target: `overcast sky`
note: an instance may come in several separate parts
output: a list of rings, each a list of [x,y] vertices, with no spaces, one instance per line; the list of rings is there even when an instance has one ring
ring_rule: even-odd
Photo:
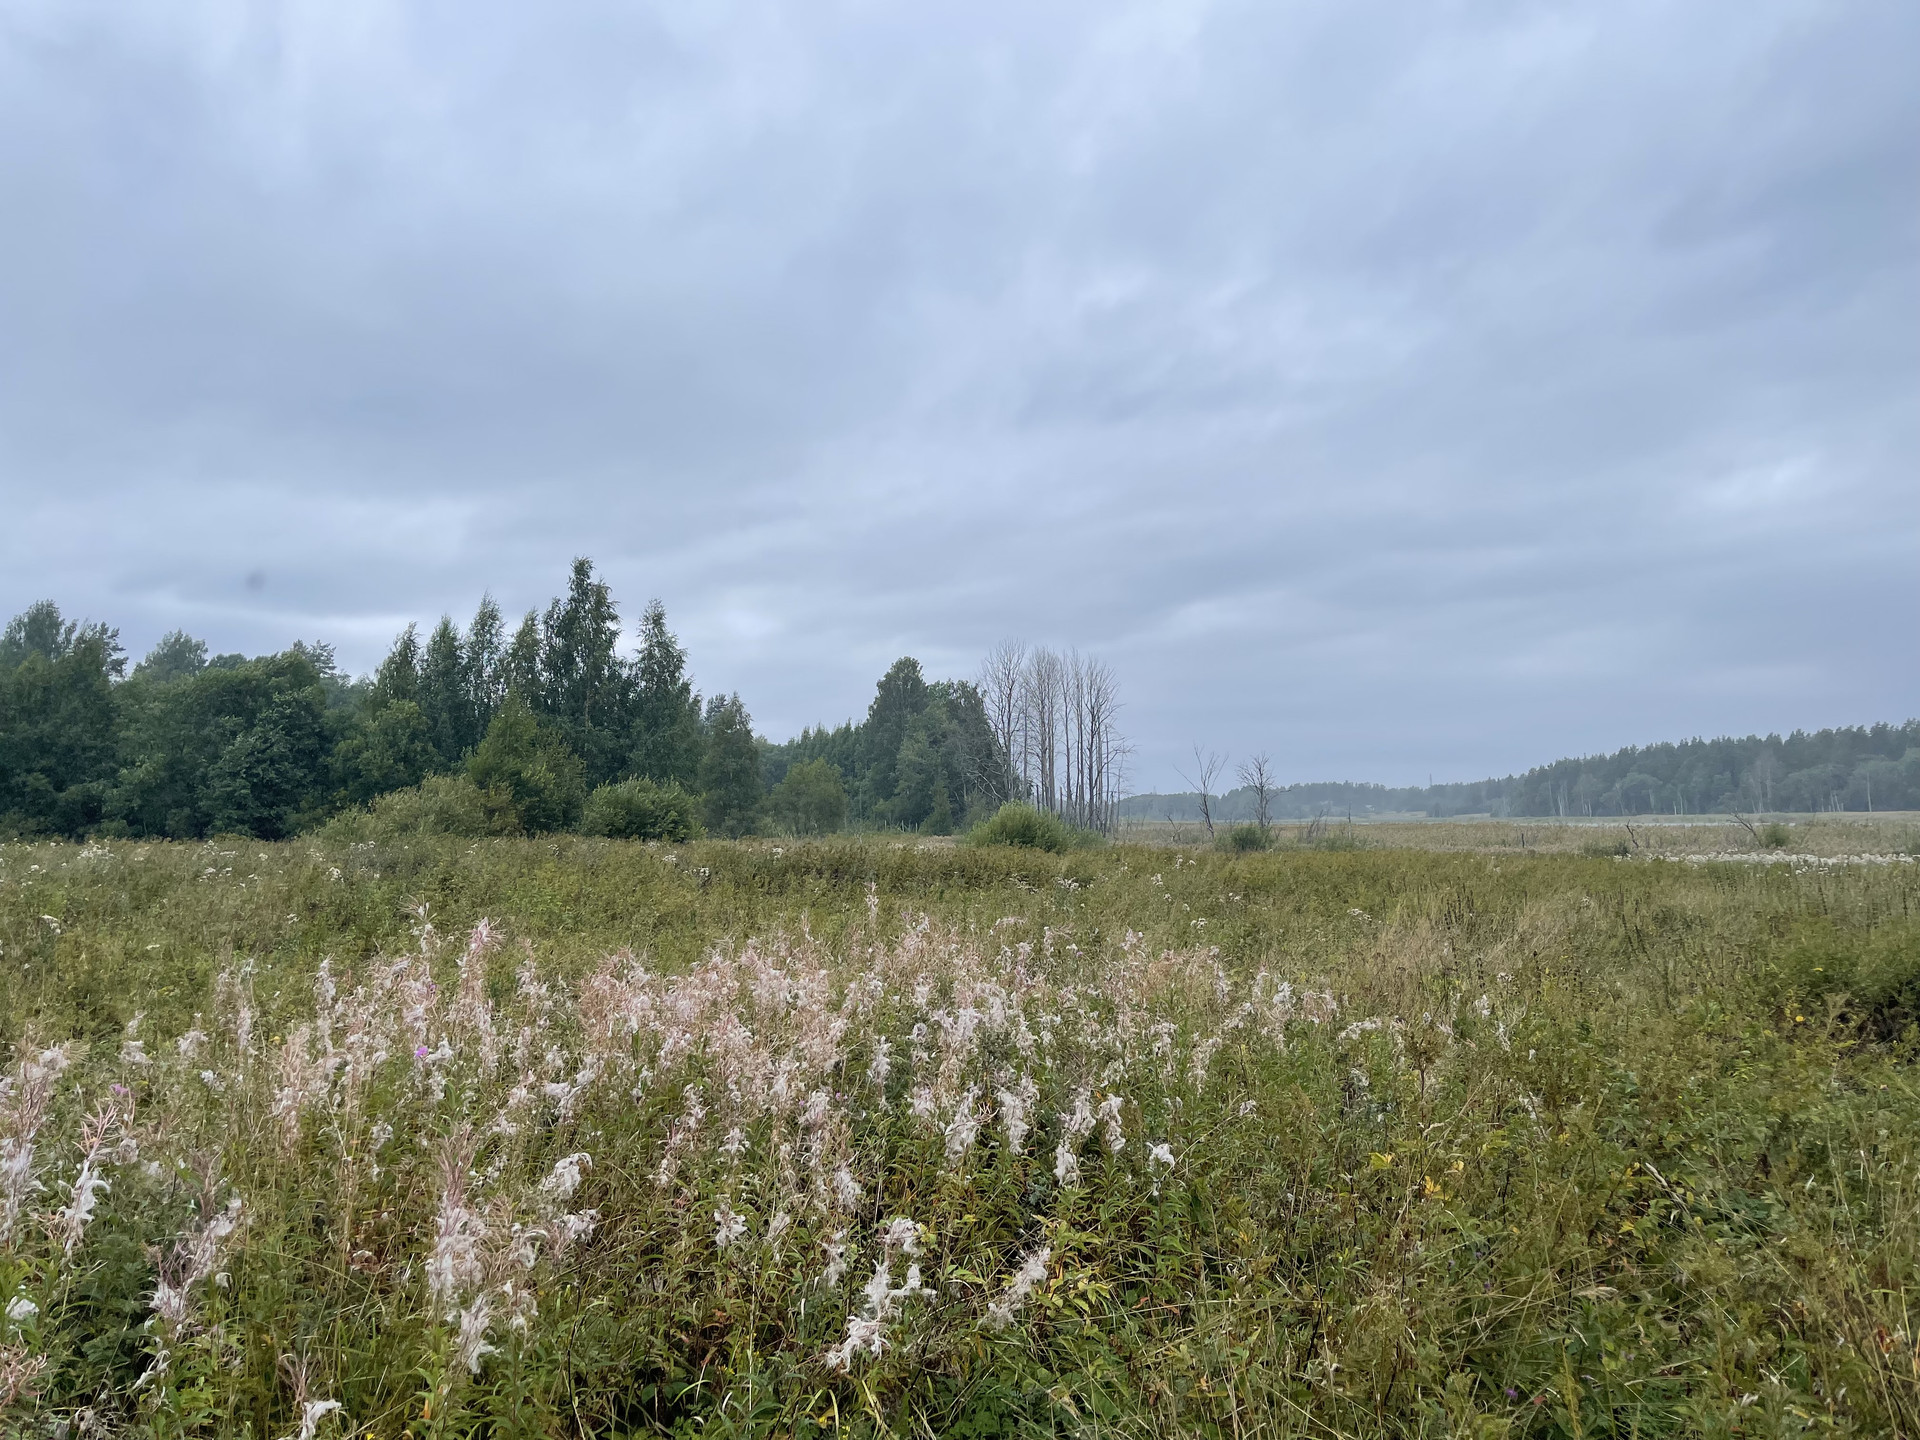
[[[406,621],[468,615],[486,588],[512,613],[546,601],[576,553],[594,557],[629,616],[660,595],[706,690],[740,690],[765,734],[863,712],[876,676],[900,653],[961,676],[1002,636],[1083,647],[1120,672],[1139,788],[1168,787],[1188,746],[1271,751],[1286,778],[1463,779],[1656,738],[1907,718],[1920,711],[1920,15],[1912,0],[1542,3],[767,3],[442,0],[0,0],[0,611],[43,598],[118,626],[135,656],[173,626],[248,653],[320,637],[365,671]]]

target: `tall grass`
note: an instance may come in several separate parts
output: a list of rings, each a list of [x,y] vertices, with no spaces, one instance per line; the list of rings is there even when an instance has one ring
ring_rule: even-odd
[[[1574,855],[1289,851],[1241,856],[1121,847],[1067,853],[844,842],[654,846],[589,840],[452,842],[383,845],[0,847],[0,1031],[13,1057],[0,1108],[0,1388],[16,1431],[176,1435],[938,1434],[1479,1435],[1917,1433],[1920,1357],[1909,1312],[1920,1233],[1912,981],[1920,972],[1920,865],[1669,864]]]

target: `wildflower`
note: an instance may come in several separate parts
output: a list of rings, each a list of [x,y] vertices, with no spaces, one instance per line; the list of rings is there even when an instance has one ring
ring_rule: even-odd
[[[996,1095],[1009,1152],[1013,1154],[1021,1154],[1023,1141],[1031,1127],[1027,1117],[1031,1107],[1038,1097],[1038,1090],[1030,1075],[1023,1075],[1018,1085],[1012,1088],[1001,1088]]]
[[[45,1356],[30,1355],[22,1346],[0,1346],[0,1408],[10,1407],[19,1400],[38,1394],[41,1376],[50,1363]]]
[[[592,1168],[592,1156],[585,1152],[576,1152],[556,1161],[551,1172],[542,1182],[540,1188],[542,1192],[558,1200],[564,1200],[572,1196],[582,1181],[582,1170]]]
[[[846,1337],[842,1344],[828,1349],[823,1357],[830,1368],[844,1372],[850,1369],[854,1358],[864,1351],[878,1359],[882,1353],[884,1342],[881,1323],[877,1320],[860,1317],[848,1317]]]
[[[748,1149],[748,1142],[744,1132],[739,1126],[730,1128],[719,1149],[730,1161],[735,1160]]]
[[[877,1087],[884,1088],[892,1067],[891,1052],[891,1042],[884,1035],[876,1038],[873,1051],[873,1057],[868,1069],[868,1078]]]
[[[990,1302],[985,1323],[992,1329],[1005,1329],[1012,1321],[1016,1313],[1026,1302],[1034,1288],[1046,1279],[1050,1258],[1050,1247],[1042,1246],[1028,1254],[1010,1279],[999,1300]]]
[[[314,1440],[319,1423],[325,1416],[339,1411],[342,1407],[338,1400],[303,1401],[301,1408],[301,1420],[298,1432],[288,1440]]]
[[[774,1243],[791,1228],[793,1221],[791,1213],[783,1209],[777,1212],[768,1223],[766,1238],[770,1244]]]
[[[822,1286],[828,1288],[836,1287],[844,1277],[848,1267],[846,1259],[847,1251],[847,1231],[843,1229],[838,1231],[828,1240],[822,1242],[822,1248],[827,1253],[828,1262],[819,1282]]]
[[[724,1250],[744,1237],[747,1230],[747,1222],[745,1218],[733,1212],[729,1204],[724,1201],[713,1213],[716,1226],[714,1239],[716,1247]]]
[[[1098,1108],[1098,1117],[1102,1132],[1102,1139],[1109,1153],[1118,1154],[1126,1144],[1121,1118],[1123,1098],[1117,1094],[1109,1094]]]
[[[918,1225],[911,1219],[902,1217],[894,1219],[881,1227],[880,1236],[883,1246],[888,1253],[898,1250],[910,1259],[920,1254]]]
[[[946,1162],[951,1166],[957,1166],[974,1144],[979,1129],[980,1117],[975,1107],[976,1087],[969,1087],[956,1108],[953,1118],[944,1129]]]
[[[456,1352],[460,1363],[464,1364],[471,1374],[478,1375],[483,1357],[496,1351],[486,1338],[491,1322],[491,1296],[484,1291],[475,1295],[471,1302],[458,1313],[459,1328],[456,1343]]]
[[[191,1229],[176,1244],[168,1261],[162,1263],[150,1307],[168,1333],[177,1334],[186,1321],[190,1292],[215,1273],[227,1243],[238,1228],[242,1217],[242,1201],[238,1195],[231,1196],[225,1208]]]
[[[864,1193],[847,1166],[843,1165],[836,1169],[833,1176],[834,1197],[843,1208],[850,1208],[858,1203]]]
[[[1148,1159],[1150,1164],[1158,1164],[1171,1168],[1175,1162],[1175,1158],[1168,1144],[1161,1142],[1150,1144],[1148,1151]]]
[[[39,1308],[35,1302],[23,1295],[17,1295],[6,1304],[5,1317],[8,1323],[16,1328],[26,1323],[39,1313]]]
[[[1055,1179],[1063,1186],[1076,1186],[1080,1184],[1080,1170],[1078,1160],[1079,1145],[1094,1128],[1095,1120],[1088,1092],[1082,1090],[1077,1094],[1073,1111],[1061,1113],[1062,1135],[1056,1148],[1055,1163]]]

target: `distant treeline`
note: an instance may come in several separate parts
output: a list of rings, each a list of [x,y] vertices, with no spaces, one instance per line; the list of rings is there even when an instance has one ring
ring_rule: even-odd
[[[592,833],[680,839],[698,831],[815,833],[858,824],[949,832],[1008,798],[1015,781],[972,684],[924,681],[917,661],[901,659],[881,682],[866,719],[776,745],[756,736],[739,695],[699,696],[658,601],[644,611],[635,650],[623,654],[623,624],[608,588],[585,559],[574,562],[567,594],[509,628],[489,597],[464,629],[445,616],[423,641],[410,625],[372,676],[356,679],[339,672],[330,645],[300,642],[273,656],[209,655],[205,643],[176,630],[130,670],[115,629],[66,619],[51,600],[32,606],[0,632],[0,836],[283,837],[332,822],[366,833],[412,829],[494,834],[583,828]]]
[[[1306,820],[1319,815],[1423,814],[1438,817],[1472,814],[1523,817],[1624,816],[1671,813],[1864,811],[1920,809],[1920,721],[1775,735],[1688,741],[1626,748],[1604,756],[1564,759],[1513,777],[1421,787],[1399,787],[1343,782],[1297,784],[1273,792],[1273,818]],[[1200,820],[1198,793],[1135,795],[1122,803],[1122,817],[1137,820]],[[1255,793],[1245,786],[1213,798],[1214,822],[1234,823],[1255,818]]]

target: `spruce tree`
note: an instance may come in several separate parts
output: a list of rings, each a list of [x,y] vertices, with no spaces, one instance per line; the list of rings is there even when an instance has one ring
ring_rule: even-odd
[[[459,764],[478,737],[474,733],[466,682],[467,664],[461,637],[450,617],[443,615],[428,641],[420,669],[418,687],[418,704],[440,769],[450,769]]]
[[[504,697],[506,685],[506,639],[501,612],[490,594],[485,593],[466,632],[462,647],[465,663],[466,702],[472,728],[472,743],[477,743]]]
[[[574,752],[584,761],[591,783],[602,783],[614,776],[627,758],[630,678],[618,654],[621,630],[617,609],[605,582],[594,579],[591,560],[578,557],[573,563],[567,597],[553,601],[544,617],[541,648],[542,710],[557,722]]]
[[[700,701],[686,673],[686,653],[667,626],[663,605],[657,598],[648,605],[641,620],[641,641],[634,665],[635,684],[633,744],[628,763],[631,772],[662,784],[696,785],[701,755]]]
[[[751,728],[751,719],[737,694],[709,701],[706,721],[707,741],[700,771],[700,787],[703,793],[707,828],[716,835],[735,837],[748,833],[754,826],[762,794],[760,759]]]
[[[420,650],[416,626],[410,623],[396,639],[392,648],[377,670],[369,700],[369,708],[376,711],[398,701],[408,701],[418,704],[420,697]]]

